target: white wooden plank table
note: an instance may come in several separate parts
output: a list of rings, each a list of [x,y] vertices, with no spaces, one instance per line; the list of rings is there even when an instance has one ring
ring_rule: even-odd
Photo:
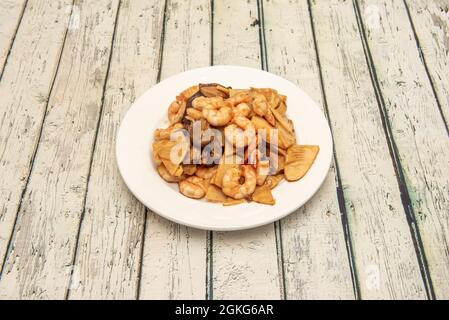
[[[92,1],[70,0],[0,0],[0,299],[323,299],[449,299],[449,4],[443,0],[248,0],[110,0]],[[295,82],[309,94],[326,113],[333,133],[335,151],[333,165],[321,189],[306,205],[283,220],[245,232],[204,232],[169,222],[146,209],[129,193],[117,170],[114,154],[115,136],[121,120],[133,101],[151,86],[169,76],[192,68],[216,64],[233,64],[265,69]]]

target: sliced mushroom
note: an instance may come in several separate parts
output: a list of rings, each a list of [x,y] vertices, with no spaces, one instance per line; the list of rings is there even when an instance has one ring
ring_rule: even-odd
[[[229,97],[229,94],[224,90],[222,89],[226,89],[225,87],[219,84],[215,83],[212,83],[208,84],[201,84],[199,85],[199,89],[202,94],[207,97],[221,97],[225,99]]]

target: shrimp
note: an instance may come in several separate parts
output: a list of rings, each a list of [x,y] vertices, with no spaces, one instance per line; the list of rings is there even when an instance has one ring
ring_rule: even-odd
[[[246,103],[241,103],[239,104],[233,108],[233,113],[234,117],[238,116],[249,117],[249,114],[250,116],[252,110],[251,110],[250,106]]]
[[[186,179],[179,182],[179,189],[182,194],[190,198],[196,199],[200,199],[204,197],[206,193],[205,181],[202,179],[196,176],[191,176],[187,178]]]
[[[251,142],[252,142],[255,137],[255,128],[252,122],[248,118],[241,116],[236,116],[233,120],[234,124],[228,125],[225,129],[225,137],[229,140],[227,141],[232,141],[233,145],[241,147],[247,146]]]
[[[195,99],[194,99],[192,103],[193,108],[194,108],[201,111],[205,108],[210,108],[214,109],[223,104],[224,101],[222,97],[199,97]]]
[[[157,170],[159,174],[165,181],[170,182],[178,182],[184,179],[186,177],[182,176],[184,175],[177,177],[169,173],[165,166],[162,164],[157,167]]]
[[[166,140],[170,139],[171,134],[175,131],[184,127],[183,126],[181,123],[177,123],[165,129],[158,129],[155,131],[154,138],[157,141],[162,140]]]
[[[223,126],[227,124],[231,121],[232,117],[232,109],[229,103],[225,102],[222,97],[209,97],[211,98],[203,97],[198,97],[192,102],[192,106],[196,109],[201,110],[203,116],[211,125],[216,126]]]
[[[228,102],[235,106],[245,102],[249,102],[249,100],[250,100],[247,92],[239,92],[227,99]]]
[[[170,124],[173,124],[181,121],[184,115],[186,108],[186,103],[185,101],[181,101],[175,100],[177,101],[172,102],[169,107],[168,110],[168,118],[170,122]]]
[[[253,193],[255,189],[256,185],[256,171],[252,166],[248,165],[243,165],[239,167],[229,168],[225,173],[223,177],[222,184],[222,189],[223,193],[232,198],[238,200],[247,197]],[[242,178],[245,180],[241,183]]]
[[[255,131],[255,127],[253,123],[247,118],[243,116],[237,116],[235,117],[234,117],[233,121],[236,125],[245,130],[251,130]]]
[[[186,164],[181,167],[183,167],[183,171],[186,175],[190,176],[195,174],[197,169],[197,166],[193,164]]]
[[[223,126],[227,124],[231,121],[232,117],[232,110],[229,106],[224,106],[219,109],[211,109],[207,108],[203,109],[203,115],[210,124],[214,126]]]
[[[275,119],[270,109],[269,104],[266,98],[263,94],[257,93],[255,94],[254,95],[254,99],[252,104],[254,112],[258,115],[265,118],[273,127],[276,123]]]
[[[208,180],[214,177],[217,170],[218,166],[209,167],[203,166],[199,166],[198,168],[197,166],[196,174],[197,176],[203,179]]]
[[[203,117],[203,115],[201,111],[194,108],[187,108],[186,113],[188,117],[189,117],[193,120],[201,120]]]

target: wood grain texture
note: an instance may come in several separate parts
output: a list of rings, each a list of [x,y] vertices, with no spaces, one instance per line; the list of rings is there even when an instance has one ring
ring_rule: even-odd
[[[206,278],[207,232],[186,227],[169,221],[149,211],[146,227],[142,265],[142,274],[139,299],[206,299]],[[167,4],[161,72],[161,80],[172,75],[192,68],[210,65],[211,39],[211,9],[209,0],[169,0]]]
[[[379,7],[380,28],[371,28],[367,25],[367,39],[391,128],[392,138],[394,140],[422,240],[436,298],[449,299],[449,176],[448,172],[449,156],[449,141],[445,125],[443,121],[424,66],[421,60],[403,1],[364,0],[360,1],[361,11],[370,6]]]
[[[37,145],[48,98],[57,67],[68,22],[70,13],[71,0],[57,1],[46,1],[42,0],[29,3],[24,14],[23,21],[17,35],[0,83],[1,108],[0,113],[0,178],[2,182],[0,188],[0,265],[3,263],[14,224],[21,197],[28,178],[34,153]]]
[[[212,16],[210,0],[168,0],[167,5],[163,55],[161,71],[161,80],[178,73],[194,68],[209,66],[211,62],[211,18]]]
[[[0,283],[1,297],[15,298],[60,299],[65,297],[72,269],[72,263],[80,219],[83,208],[92,147],[96,131],[108,62],[117,6],[118,1],[103,0],[94,2],[75,3],[72,16],[78,25],[72,25],[68,32],[59,68],[50,98],[39,146],[34,161],[33,167],[19,213],[16,231],[12,244],[13,249],[7,259]]]
[[[53,298],[90,299],[158,298],[181,299],[225,298],[354,299],[349,259],[353,258],[357,288],[362,299],[425,299],[426,291],[414,238],[422,244],[435,298],[449,299],[449,178],[448,173],[449,70],[448,5],[446,0],[258,0],[236,1],[212,0],[96,0],[0,0],[0,269],[0,298],[48,299]],[[182,71],[212,63],[266,68],[298,84],[320,105],[329,111],[354,257],[348,257],[336,193],[336,170],[333,166],[320,191],[302,208],[277,224],[240,232],[214,232],[209,244],[205,232],[174,224],[148,211],[131,195],[117,171],[115,159],[115,138],[122,118],[134,100],[159,80]]]
[[[27,0],[4,0],[0,2],[0,78],[6,61],[6,60],[11,48],[25,8]]]
[[[145,212],[145,208],[131,195],[119,174],[115,159],[115,140],[120,123],[126,112],[134,100],[156,82],[159,66],[160,47],[163,22],[164,3],[160,1],[154,3],[142,0],[130,0],[121,2],[113,47],[102,112],[88,187],[85,214],[81,226],[78,249],[72,281],[72,289],[69,295],[69,299],[132,299],[137,297]]]
[[[432,1],[424,0],[415,0],[406,2],[416,33],[422,54],[424,58],[444,115],[447,127],[449,124],[449,21],[449,5],[447,0],[436,0]]]
[[[344,193],[360,293],[362,299],[399,299],[403,298],[420,299],[426,298],[426,294],[409,228],[400,197],[400,193],[382,124],[381,117],[365,56],[352,1],[331,1],[311,1],[314,25],[326,96]]]
[[[332,167],[325,181],[316,195],[300,209],[281,221],[286,293],[286,299],[350,299],[354,298],[348,254],[345,242],[336,190],[336,183],[335,168]],[[323,108],[323,101],[320,84],[319,72],[317,64],[307,0],[291,0],[287,2],[278,0],[265,0],[263,3],[268,65],[270,71],[296,83]],[[301,107],[292,105],[288,108]]]
[[[274,223],[259,228],[236,232],[217,232],[213,234],[213,249],[212,256],[213,262],[212,295],[214,299],[278,299],[282,298],[281,287],[282,279],[278,264]],[[214,29],[213,60],[214,64],[232,64],[260,68],[261,62],[259,39],[259,32],[257,24],[258,14],[256,1],[215,1],[214,14]]]

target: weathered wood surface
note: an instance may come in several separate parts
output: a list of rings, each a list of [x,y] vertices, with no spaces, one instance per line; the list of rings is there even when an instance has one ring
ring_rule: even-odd
[[[129,0],[122,1],[120,5],[104,99],[104,103],[94,153],[85,208],[85,214],[81,226],[77,253],[69,298],[74,299],[132,299],[137,298],[141,256],[145,217],[145,208],[130,194],[117,169],[115,158],[115,139],[121,120],[134,100],[156,82],[159,68],[164,2],[154,2]]]
[[[281,221],[281,226],[286,297],[288,299],[354,299],[354,293],[339,206],[337,198],[334,166],[330,171],[319,192],[302,208]],[[319,73],[307,0],[293,0],[289,1],[271,0],[263,2],[265,34],[266,32],[267,62],[269,71],[279,75],[297,84],[317,102],[320,106],[324,105],[321,91]],[[288,106],[292,108],[301,106]]]
[[[431,1],[425,0],[407,0],[406,4],[408,8],[421,51],[439,101],[442,112],[444,114],[447,127],[449,124],[449,5],[447,0],[435,0]]]
[[[48,298],[64,299],[71,274],[73,256],[76,245],[79,221],[83,210],[86,185],[90,164],[90,155],[96,131],[108,62],[112,36],[114,28],[117,1],[103,0],[97,3],[84,2],[81,9],[76,2],[72,12],[73,23],[70,27],[66,39],[56,79],[49,100],[40,141],[29,180],[18,215],[18,226],[11,245],[13,249],[8,255],[0,283],[0,296],[14,298]]]
[[[447,167],[449,160],[447,128],[449,117],[448,6],[445,0],[288,0],[211,1],[207,0],[109,0],[93,1],[71,0],[0,0],[0,269],[0,298],[136,299],[272,298],[303,299],[449,298],[449,260],[448,256],[449,204]],[[146,210],[128,191],[115,166],[115,137],[122,118],[134,100],[157,81],[187,69],[211,64],[234,64],[267,69],[298,84],[328,113],[335,143],[335,163],[319,192],[304,207],[278,223],[243,232],[205,232],[174,224]]]
[[[372,57],[391,130],[392,139],[396,147],[399,161],[410,198],[411,203],[423,244],[434,291],[437,298],[449,300],[449,176],[448,172],[449,156],[449,141],[444,121],[441,117],[436,98],[433,93],[429,79],[419,54],[403,1],[379,0],[361,0],[361,11],[370,6],[379,7],[380,28],[371,28],[366,24],[368,45]]]
[[[321,65],[325,93],[334,137],[337,159],[341,175],[357,274],[361,298],[367,299],[386,298],[427,298],[408,224],[401,200],[398,186],[383,127],[380,113],[365,57],[352,1],[333,1],[315,1],[312,6],[312,11],[319,57]]]
[[[249,299],[266,298],[278,299],[282,298],[282,279],[281,272],[278,266],[278,256],[275,233],[274,224],[246,231],[232,232],[214,232],[212,240],[213,247],[212,258],[213,273],[212,282],[212,295],[213,299],[245,298]],[[231,1],[215,1],[213,35],[213,64],[235,64],[258,68],[261,66],[261,49],[259,43],[259,30],[256,22],[258,18],[258,10],[256,1],[235,2]]]
[[[10,51],[15,38],[16,33],[20,24],[21,20],[26,4],[26,0],[3,0],[0,4],[0,79],[8,54]]]
[[[34,153],[37,147],[42,123],[46,109],[48,98],[57,68],[64,38],[69,20],[71,1],[46,1],[42,0],[30,3],[27,7],[20,27],[1,79],[0,86],[1,107],[0,112],[0,179],[1,183],[0,190],[0,265],[3,263],[21,199],[30,171]]]
[[[206,299],[207,247],[207,232],[186,227],[169,221],[149,211],[146,226],[142,265],[142,274],[139,299]],[[211,9],[209,0],[169,0],[167,4],[165,21],[164,38],[161,73],[161,80],[174,74],[193,68],[210,65],[211,47]]]

